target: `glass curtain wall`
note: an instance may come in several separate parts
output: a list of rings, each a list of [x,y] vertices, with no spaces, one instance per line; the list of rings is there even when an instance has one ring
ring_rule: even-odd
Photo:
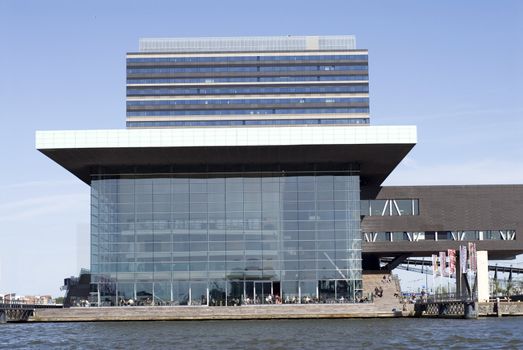
[[[361,252],[359,175],[350,172],[310,173],[246,173],[213,174],[215,173],[120,176],[97,176],[92,179],[91,270],[98,287],[97,297],[101,305],[137,304],[142,305],[230,305],[276,303],[350,302],[361,294]]]

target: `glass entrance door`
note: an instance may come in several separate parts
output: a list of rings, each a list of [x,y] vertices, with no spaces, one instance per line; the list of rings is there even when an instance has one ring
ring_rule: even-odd
[[[269,281],[254,281],[254,299],[256,304],[270,304],[274,303],[273,282]]]

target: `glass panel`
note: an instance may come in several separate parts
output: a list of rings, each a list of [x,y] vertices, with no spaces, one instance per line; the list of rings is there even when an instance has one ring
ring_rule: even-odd
[[[368,200],[361,200],[360,204],[360,208],[361,214],[362,216],[369,215],[370,215],[370,201]]]
[[[315,281],[301,281],[300,283],[301,297],[301,303],[307,304],[309,303],[313,303],[317,302],[317,289],[318,283]]]
[[[425,240],[435,240],[435,238],[436,236],[434,231],[428,231],[426,232],[425,233]]]
[[[463,240],[478,240],[479,238],[479,236],[478,231],[463,231]]]
[[[137,305],[142,305],[147,306],[152,305],[154,304],[153,295],[153,283],[137,283],[136,286],[136,297]]]
[[[386,201],[384,200],[375,200],[371,201],[371,215],[373,216],[377,216],[388,215],[388,213],[385,209],[385,213],[383,214]]]
[[[207,282],[202,282],[195,281],[191,282],[191,305],[207,305]]]
[[[210,280],[209,283],[209,305],[212,306],[225,306],[226,304],[225,281],[223,280]]]
[[[349,283],[345,280],[336,280],[336,301],[340,303],[352,302],[354,298],[353,295],[351,288],[349,287]]]
[[[227,306],[238,306],[242,304],[242,300],[244,299],[243,294],[244,296],[244,282],[242,281],[228,281],[227,284]]]
[[[375,241],[390,241],[390,233],[388,232],[379,232],[376,234],[376,238]]]
[[[396,204],[394,206],[393,209],[393,215],[412,215],[412,200],[404,199],[400,199],[402,200],[395,200],[392,202]],[[399,214],[398,212],[399,209]]]
[[[254,289],[253,292],[254,298],[251,303],[258,304],[275,304],[276,300],[273,291],[273,287],[272,282],[260,281],[255,281],[253,284]],[[246,282],[246,290],[249,290],[249,294],[248,292],[246,301],[250,302],[250,297],[249,299],[251,283]]]
[[[98,290],[100,295],[101,305],[102,306],[114,306],[117,304],[116,297],[116,288],[115,284],[109,283],[102,283],[98,284]]]
[[[450,231],[438,231],[438,240],[453,240],[452,232]]]
[[[318,280],[319,302],[322,303],[332,303],[336,302],[336,295],[335,280],[320,280],[319,282]]]
[[[290,304],[300,303],[299,302],[299,282],[297,281],[283,281],[282,284],[282,297],[283,303]]]
[[[173,281],[173,304],[176,305],[188,305],[189,299],[189,282],[187,281]]]
[[[395,242],[403,241],[407,241],[409,240],[407,232],[393,232],[391,233],[392,237],[392,240]]]
[[[490,230],[492,231],[486,231],[485,234],[486,237],[483,239],[492,240],[501,240],[501,234],[499,230],[493,231],[495,230]]]
[[[129,305],[133,305],[135,297],[134,296],[134,283],[118,283],[117,287],[118,291],[118,305],[120,306]]]
[[[155,300],[154,300],[156,305],[169,305],[171,302],[171,283],[170,281],[168,282],[155,282],[154,285],[154,296]]]

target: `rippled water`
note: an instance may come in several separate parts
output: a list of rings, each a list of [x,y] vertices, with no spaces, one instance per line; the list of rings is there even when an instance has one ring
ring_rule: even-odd
[[[129,349],[141,348],[148,349],[318,349],[417,349],[438,348],[461,349],[523,349],[523,318],[490,318],[475,320],[431,319],[382,319],[308,320],[244,321],[199,321],[64,323],[12,324],[0,325],[0,348],[17,349],[23,348],[52,349],[77,349],[100,348]]]

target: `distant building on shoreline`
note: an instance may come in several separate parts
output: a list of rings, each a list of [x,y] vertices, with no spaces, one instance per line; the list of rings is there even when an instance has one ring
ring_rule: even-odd
[[[0,303],[13,303],[36,304],[42,304],[46,305],[55,303],[53,297],[49,295],[35,296],[37,295],[18,296],[14,293],[8,293],[4,294],[0,294]]]

